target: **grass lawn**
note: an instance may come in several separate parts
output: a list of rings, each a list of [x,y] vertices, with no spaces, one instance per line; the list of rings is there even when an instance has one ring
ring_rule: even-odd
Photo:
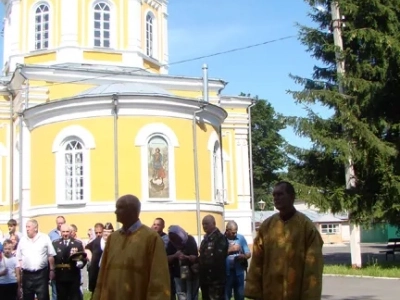
[[[360,269],[353,269],[348,265],[324,265],[324,274],[347,275],[367,276],[380,277],[385,277],[400,278],[400,262],[396,261],[380,262],[377,261],[373,262],[368,262]]]

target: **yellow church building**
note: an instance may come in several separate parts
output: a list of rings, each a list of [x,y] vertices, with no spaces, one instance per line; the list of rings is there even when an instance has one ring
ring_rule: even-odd
[[[5,7],[4,26],[3,73],[0,84],[0,225],[3,232],[7,230],[6,223],[12,216],[23,227],[31,217],[39,221],[40,231],[47,232],[54,228],[56,216],[64,215],[68,223],[77,224],[80,238],[85,238],[87,230],[97,222],[115,222],[115,199],[124,194],[136,194],[142,202],[142,222],[150,226],[154,218],[163,217],[168,225],[179,224],[198,239],[202,234],[201,218],[208,214],[214,215],[220,228],[224,227],[224,220],[235,220],[239,225],[239,229],[250,241],[252,219],[248,135],[250,98],[221,95],[227,82],[217,79],[208,79],[206,66],[199,66],[199,78],[168,75],[168,17],[167,0],[2,0]]]

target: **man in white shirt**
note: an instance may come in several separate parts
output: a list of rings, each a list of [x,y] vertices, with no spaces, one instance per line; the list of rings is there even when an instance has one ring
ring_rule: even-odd
[[[22,270],[22,278],[23,300],[33,300],[36,293],[37,297],[37,300],[50,300],[48,284],[49,279],[54,280],[54,257],[56,253],[49,236],[38,231],[38,222],[32,219],[27,222],[26,227],[27,235],[22,237],[19,243],[16,256]]]

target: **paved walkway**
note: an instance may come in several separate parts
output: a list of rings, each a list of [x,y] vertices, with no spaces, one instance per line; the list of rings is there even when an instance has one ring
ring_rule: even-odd
[[[323,283],[323,293],[322,300],[400,300],[400,280],[390,280],[380,279],[362,278],[340,277],[333,277],[325,276]]]

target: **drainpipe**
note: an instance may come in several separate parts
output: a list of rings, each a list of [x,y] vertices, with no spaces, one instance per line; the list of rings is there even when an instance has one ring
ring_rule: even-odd
[[[255,206],[253,176],[253,166],[252,145],[252,126],[251,109],[255,104],[256,106],[256,101],[253,99],[251,104],[247,109],[249,123],[248,130],[248,139],[249,155],[250,187],[250,193],[252,209],[252,215],[253,237],[254,239],[256,235],[256,231],[255,210]]]
[[[198,246],[200,246],[201,242],[201,237],[202,229],[201,222],[200,205],[199,178],[198,161],[197,140],[197,114],[203,111],[205,106],[201,106],[200,109],[196,110],[193,114],[192,126],[193,132],[193,144],[194,166],[195,187],[196,207],[196,212],[197,230],[198,242]]]
[[[23,208],[24,206],[23,199],[23,157],[24,150],[23,144],[24,146],[23,139],[24,135],[23,134],[23,130],[24,122],[23,124],[24,117],[23,113],[26,108],[27,108],[29,96],[29,83],[28,81],[26,85],[25,96],[25,104],[21,103],[21,106],[19,114],[19,153],[18,151],[19,157],[19,171],[18,169],[19,175],[19,197],[18,195],[19,203],[19,222],[18,222],[20,226],[23,226]]]
[[[119,197],[119,187],[118,166],[118,161],[119,163],[118,154],[118,96],[119,95],[115,94],[112,96],[113,104],[114,128],[114,193],[115,201],[116,203]],[[118,221],[116,221],[116,225],[117,231],[120,227],[120,225]]]
[[[225,175],[224,164],[223,149],[222,130],[222,125],[220,125],[218,130],[218,134],[220,145],[220,159],[221,163],[222,189],[223,194],[222,195],[223,199],[222,197],[223,218],[223,223],[225,227]],[[225,229],[224,227],[223,230]]]
[[[14,199],[13,191],[14,181],[14,126],[13,118],[14,112],[14,99],[15,95],[12,91],[10,94],[10,101],[9,122],[10,130],[9,151],[9,163],[10,167],[9,182],[9,194],[10,200],[9,198],[10,206],[10,219],[14,218],[13,217]]]
[[[197,232],[198,246],[200,246],[201,242],[202,227],[201,220],[200,194],[199,189],[199,173],[198,162],[197,139],[197,115],[203,111],[205,106],[209,102],[208,91],[208,68],[205,63],[202,68],[203,70],[203,100],[201,101],[199,109],[193,113],[192,125],[193,135],[192,133],[193,139],[193,145],[194,167],[195,190],[196,206],[196,210]]]

